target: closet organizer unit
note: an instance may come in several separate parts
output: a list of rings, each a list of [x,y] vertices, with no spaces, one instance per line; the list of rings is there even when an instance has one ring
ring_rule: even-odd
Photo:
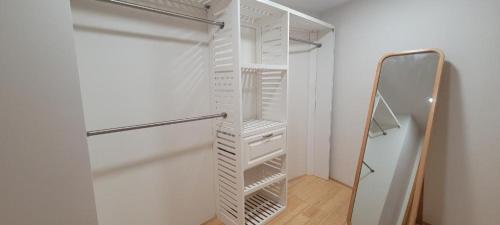
[[[89,131],[87,135],[92,136],[215,118],[213,123],[214,133],[215,175],[217,210],[217,216],[227,225],[252,225],[265,224],[285,209],[287,202],[287,118],[289,67],[289,40],[304,42],[314,49],[326,44],[328,48],[323,51],[329,57],[321,57],[318,52],[315,57],[325,59],[324,70],[305,74],[314,79],[308,84],[312,98],[310,105],[309,123],[318,125],[320,120],[328,125],[322,134],[328,133],[322,141],[312,132],[308,134],[317,139],[316,147],[323,146],[324,151],[329,152],[329,122],[331,106],[331,82],[333,71],[333,29],[330,25],[288,8],[272,2],[263,0],[163,0],[159,9],[153,1],[131,0],[100,0],[100,1],[160,14],[182,18],[210,24],[209,29],[210,44],[211,104],[213,115],[169,121]],[[299,38],[290,38],[290,30],[296,33]],[[325,112],[327,117],[323,118],[317,111]],[[316,157],[325,160],[328,169],[328,157]],[[314,60],[307,66],[316,67]],[[194,8],[195,15],[189,15]],[[311,41],[321,41],[321,45]],[[320,102],[325,99],[326,105]],[[319,93],[327,93],[323,97]],[[326,110],[316,110],[322,107]]]
[[[289,39],[291,15],[297,24],[306,28],[300,30],[307,33],[307,29],[319,27],[332,33],[331,27],[315,23],[312,18],[272,2],[252,0],[212,1],[208,13],[210,19],[225,22],[224,28],[212,27],[210,33],[212,38],[210,42],[212,74],[212,104],[214,112],[227,112],[227,118],[219,118],[214,122],[215,144],[214,142],[217,206],[217,216],[226,224],[247,224],[251,225],[264,224],[283,211],[287,203],[287,148],[286,144],[287,130],[287,115],[289,67]],[[330,41],[333,46],[333,35]]]

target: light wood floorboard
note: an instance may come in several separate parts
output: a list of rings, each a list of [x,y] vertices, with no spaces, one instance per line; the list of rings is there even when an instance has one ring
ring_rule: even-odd
[[[346,225],[346,220],[351,192],[351,189],[337,182],[330,180],[325,180],[321,178],[313,176],[303,176],[289,181],[288,192],[288,205],[285,211],[269,223],[269,225]],[[221,221],[214,219],[201,225],[224,225]]]

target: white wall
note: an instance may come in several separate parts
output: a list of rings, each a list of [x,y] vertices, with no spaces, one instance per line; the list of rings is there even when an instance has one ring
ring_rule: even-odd
[[[71,24],[71,14],[69,1],[25,1],[9,0],[0,2],[0,171],[0,224],[11,225],[53,225],[57,224],[74,225],[97,225],[97,219],[93,193],[85,131]]]
[[[76,44],[86,124],[89,130],[161,121],[210,114],[208,31],[207,25],[94,1],[72,1]],[[158,225],[172,224],[179,225],[200,224],[215,216],[215,200],[214,192],[211,121],[207,120],[164,127],[91,137],[89,141],[98,215],[100,225],[135,225],[139,224]]]
[[[291,43],[289,61],[289,76],[288,80],[289,84],[289,97],[287,138],[288,178],[290,179],[307,174],[307,151],[308,133],[309,91],[308,87],[310,67],[310,56],[311,58],[310,47],[303,44]]]
[[[433,47],[444,49],[447,59],[438,107],[434,133],[431,144],[426,181],[424,216],[429,223],[442,225],[463,224],[495,225],[500,221],[500,180],[494,178],[495,171],[500,171],[499,132],[500,122],[497,118],[500,113],[500,105],[498,99],[498,90],[500,67],[500,31],[498,27],[500,2],[491,0],[479,1],[457,0],[425,1],[365,1],[359,0],[339,6],[324,14],[323,18],[336,26],[336,37],[333,126],[333,164],[335,172],[333,177],[349,184],[353,182],[372,85],[377,62],[384,52]]]
[[[324,45],[319,49],[307,44],[292,42],[290,43],[289,74],[289,89],[287,143],[288,159],[288,176],[290,179],[307,174],[329,179],[330,130],[331,130],[330,116],[331,112],[332,93],[333,55],[333,33],[329,32],[321,37],[320,41]],[[302,33],[302,35],[311,36],[315,34]],[[298,37],[301,33],[297,32],[294,36]],[[300,37],[304,40],[308,37]]]
[[[313,169],[313,174],[325,179],[330,179],[330,161],[332,126],[332,117],[331,117],[333,105],[332,101],[333,97],[333,91],[334,57],[335,39],[334,32],[327,32],[321,35],[318,40],[322,44],[321,48],[316,48],[317,52],[315,64],[315,73],[317,74],[314,87],[315,91],[315,97],[314,108],[315,112],[314,117],[314,147],[313,154],[314,160],[311,164]]]

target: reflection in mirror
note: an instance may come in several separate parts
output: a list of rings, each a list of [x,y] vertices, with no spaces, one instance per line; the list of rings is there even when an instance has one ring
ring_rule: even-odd
[[[412,194],[413,186],[419,165],[424,138],[433,102],[434,85],[438,68],[442,56],[439,52],[427,51],[408,54],[398,54],[384,58],[381,64],[378,84],[373,101],[373,107],[363,155],[357,180],[357,187],[354,199],[350,224],[355,225],[403,225],[407,214],[407,210]]]

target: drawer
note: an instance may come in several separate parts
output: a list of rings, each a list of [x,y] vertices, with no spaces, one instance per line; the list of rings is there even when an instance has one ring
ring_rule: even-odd
[[[267,132],[262,134],[249,137],[244,139],[244,146],[247,164],[247,168],[257,165],[268,160],[284,153],[285,151],[286,137],[286,133],[285,129],[280,129],[275,131]]]

